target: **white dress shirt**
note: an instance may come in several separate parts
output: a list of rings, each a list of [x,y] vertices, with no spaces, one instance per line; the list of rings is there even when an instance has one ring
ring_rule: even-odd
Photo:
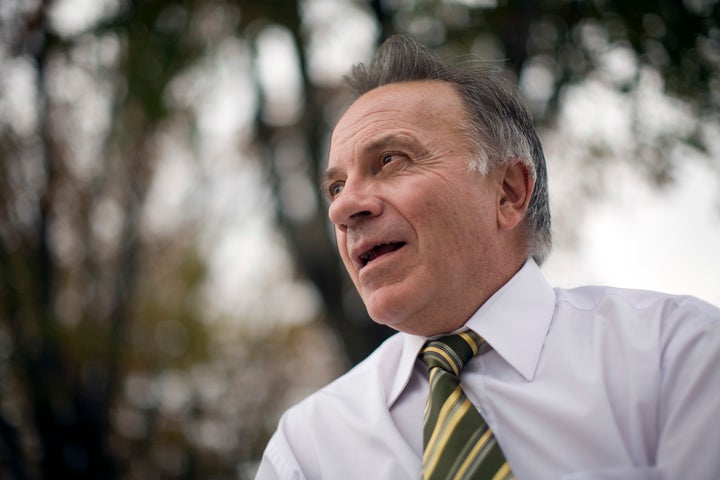
[[[694,298],[604,287],[586,287],[568,290],[550,288],[536,264],[531,260],[465,323],[486,340],[494,350],[470,360],[461,377],[464,390],[492,428],[518,480],[565,479],[663,479],[720,480],[720,310]],[[338,379],[285,412],[266,449],[256,479],[420,479],[422,451],[422,413],[428,390],[427,369],[416,357],[426,338],[400,333],[390,338],[363,362]]]

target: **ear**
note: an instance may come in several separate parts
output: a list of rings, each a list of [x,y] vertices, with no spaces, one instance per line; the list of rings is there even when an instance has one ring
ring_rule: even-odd
[[[508,163],[499,168],[498,172],[499,176],[498,221],[498,226],[500,230],[508,231],[513,229],[522,221],[525,216],[534,187],[534,181],[527,166],[519,160],[515,160]]]

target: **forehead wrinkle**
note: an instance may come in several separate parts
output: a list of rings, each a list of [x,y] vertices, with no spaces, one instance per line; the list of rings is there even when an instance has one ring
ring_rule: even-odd
[[[403,113],[399,110],[395,109],[386,109],[379,111],[367,111],[366,109],[359,112],[354,112],[349,118],[347,113],[336,126],[334,133],[337,136],[332,143],[342,145],[359,136],[363,136],[368,129],[372,129],[376,124],[392,120],[393,116]],[[349,122],[343,125],[344,121]]]
[[[399,143],[406,144],[419,141],[411,133],[403,131],[394,132],[386,133],[374,139],[371,139],[363,148],[364,151],[373,151],[385,148],[391,145]]]

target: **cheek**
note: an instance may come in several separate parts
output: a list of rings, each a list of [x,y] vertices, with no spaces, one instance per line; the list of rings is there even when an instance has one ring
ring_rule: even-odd
[[[444,240],[448,242],[455,242],[458,236],[462,236],[466,234],[467,227],[473,220],[471,209],[459,198],[454,195],[449,195],[445,192],[428,192],[418,203],[419,207],[415,209],[413,221],[424,235],[434,238],[438,241]]]
[[[482,250],[492,233],[493,221],[491,209],[476,196],[471,195],[467,197],[460,195],[437,195],[428,195],[423,201],[420,208],[416,211],[414,220],[420,240],[420,246],[424,254],[437,261],[446,265],[450,263],[456,268],[462,267],[463,258],[469,258],[470,252]]]
[[[354,281],[355,277],[355,273],[353,267],[353,263],[350,259],[347,249],[346,235],[336,229],[335,233],[337,248],[342,261],[348,273]]]

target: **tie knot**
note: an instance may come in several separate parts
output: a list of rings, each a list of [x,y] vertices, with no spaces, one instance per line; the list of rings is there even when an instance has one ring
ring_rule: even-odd
[[[442,369],[458,377],[461,371],[467,363],[480,349],[484,341],[481,337],[471,330],[458,333],[427,342],[421,351],[419,356],[426,364],[431,369],[437,367]]]

